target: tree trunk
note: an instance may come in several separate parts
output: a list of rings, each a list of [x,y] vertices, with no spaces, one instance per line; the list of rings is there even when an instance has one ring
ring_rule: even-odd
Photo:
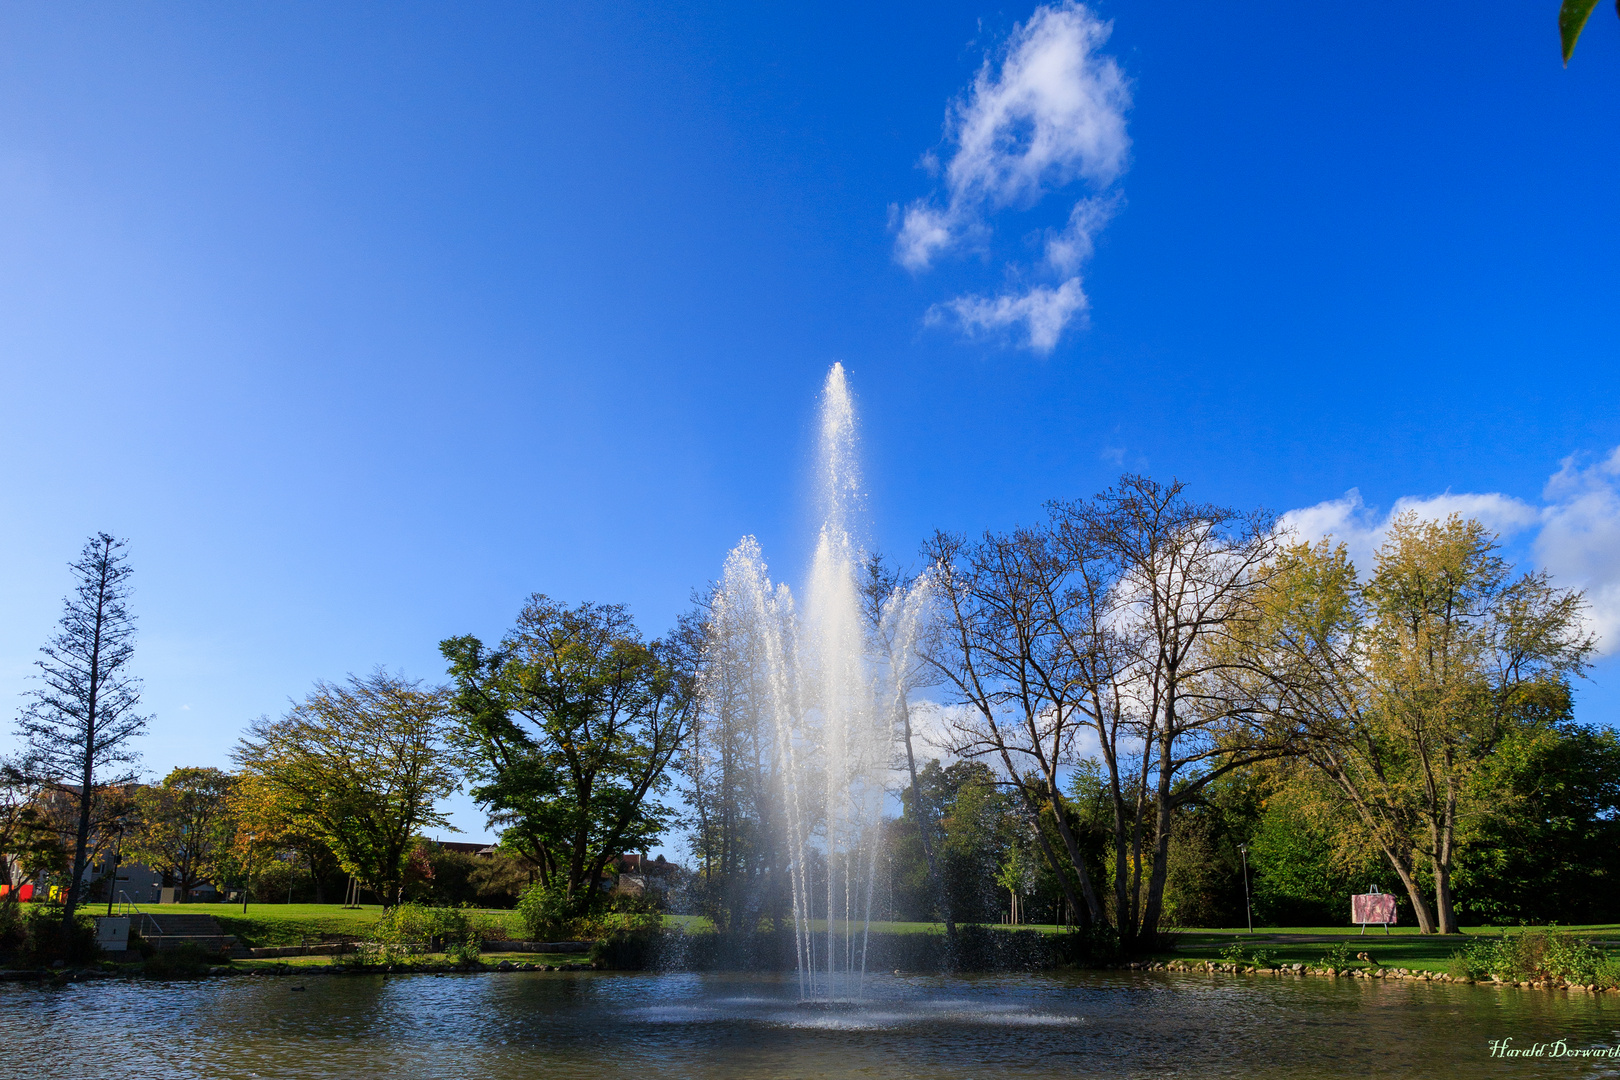
[[[1174,807],[1171,802],[1170,781],[1171,742],[1166,736],[1161,743],[1161,758],[1152,872],[1150,876],[1147,900],[1143,910],[1140,927],[1136,936],[1139,943],[1151,947],[1156,943],[1158,926],[1162,910],[1163,893],[1167,879],[1168,856]]]
[[[1450,879],[1454,830],[1451,816],[1454,812],[1454,801],[1448,799],[1447,816],[1438,831],[1434,862],[1434,878],[1436,893],[1436,914],[1439,933],[1443,935],[1459,933],[1453,905]]]
[[[1414,873],[1385,845],[1384,854],[1406,889],[1419,927],[1419,932],[1426,935],[1435,933],[1435,925],[1427,904],[1419,891]]]
[[[1079,849],[1078,842],[1067,822],[1063,800],[1058,793],[1055,778],[1048,777],[1049,802],[1059,834],[1065,845],[1071,862],[1076,868],[1082,893],[1093,924],[1106,924],[1106,918],[1094,889],[1083,854]]]

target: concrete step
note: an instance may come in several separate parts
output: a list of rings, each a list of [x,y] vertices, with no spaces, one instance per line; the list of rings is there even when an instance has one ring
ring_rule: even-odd
[[[238,939],[233,935],[162,935],[145,937],[144,941],[158,951],[174,950],[187,945],[194,946],[212,954],[232,954],[238,946]]]
[[[206,937],[225,936],[225,932],[213,915],[201,914],[156,914],[148,912],[133,916],[131,927],[145,937],[172,936],[197,936]]]

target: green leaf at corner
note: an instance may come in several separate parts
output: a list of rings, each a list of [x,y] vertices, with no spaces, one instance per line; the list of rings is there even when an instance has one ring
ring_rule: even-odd
[[[1563,59],[1566,66],[1572,54],[1584,26],[1596,5],[1597,0],[1564,0],[1559,13],[1559,26],[1562,44]]]

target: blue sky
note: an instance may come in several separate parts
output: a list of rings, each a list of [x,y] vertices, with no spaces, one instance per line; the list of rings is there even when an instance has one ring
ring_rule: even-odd
[[[933,4],[762,9],[759,5],[0,5],[0,698],[16,702],[69,584],[64,564],[98,528],[129,537],[151,728],[147,768],[223,761],[242,724],[326,678],[383,664],[429,680],[441,675],[436,642],[454,632],[498,636],[529,592],[628,603],[649,632],[664,631],[741,535],[754,532],[790,581],[806,557],[808,465],[816,393],[830,363],[843,361],[857,394],[876,542],[905,557],[933,527],[973,531],[1034,519],[1044,499],[1091,494],[1125,467],[1188,481],[1200,498],[1285,511],[1366,542],[1395,505],[1472,507],[1503,529],[1515,554],[1593,592],[1602,626],[1620,626],[1620,364],[1620,201],[1620,22],[1600,6],[1569,69],[1558,63],[1554,1],[1430,8],[1262,4],[1171,9],[1121,1],[1080,9]],[[1016,140],[1056,131],[1058,147],[1020,178],[968,145],[981,124]],[[1046,39],[1070,68],[1015,70],[1019,48],[1053,17],[1093,37]],[[1620,662],[1608,659],[1581,693],[1582,716],[1611,723],[1620,713]],[[1044,344],[1016,305],[1072,281],[1068,318]],[[948,241],[919,262],[904,229],[914,206],[945,217]],[[1053,256],[1078,203],[1086,254]],[[1064,99],[1066,70],[1091,94]]]

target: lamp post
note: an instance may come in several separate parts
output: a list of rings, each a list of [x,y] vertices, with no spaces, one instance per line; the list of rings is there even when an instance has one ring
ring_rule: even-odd
[[[1240,856],[1242,857],[1246,912],[1249,933],[1253,934],[1252,911],[1247,873],[1246,858],[1247,849],[1246,845],[1239,845]]]
[[[118,826],[118,835],[112,860],[112,867],[108,890],[108,905],[107,912],[109,918],[113,915],[114,905],[117,889],[117,869],[121,862],[121,843],[124,830],[124,822],[120,820]]]
[[[256,840],[256,834],[249,834],[247,838],[248,844],[247,849],[246,864],[243,869],[243,913],[246,914],[248,910],[248,899],[251,883],[251,866],[253,859],[253,846]]]

